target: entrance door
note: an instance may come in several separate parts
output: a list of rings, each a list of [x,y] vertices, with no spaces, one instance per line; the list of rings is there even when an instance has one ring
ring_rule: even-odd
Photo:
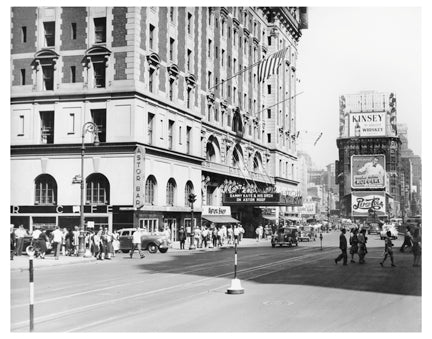
[[[158,232],[158,219],[139,219],[139,224],[140,228],[144,228],[146,230],[151,233]]]
[[[169,227],[170,231],[171,237],[169,240],[173,241],[177,241],[177,220],[174,218],[166,218],[168,219],[164,219],[164,226],[165,226]]]

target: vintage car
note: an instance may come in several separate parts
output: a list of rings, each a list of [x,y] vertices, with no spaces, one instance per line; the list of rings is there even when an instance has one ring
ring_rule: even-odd
[[[385,239],[387,235],[386,236],[387,231],[390,231],[391,233],[391,238],[393,239],[397,239],[398,237],[398,231],[395,225],[386,223],[382,227],[382,231],[380,232],[380,236],[381,240]]]
[[[381,229],[378,223],[369,223],[366,229],[368,234],[380,234]]]
[[[315,241],[317,236],[318,231],[320,227],[319,226],[307,225],[308,226],[303,226],[301,231],[300,232],[299,241]]]
[[[298,232],[296,227],[294,227],[285,226],[277,229],[271,238],[271,244],[273,248],[277,245],[282,246],[286,246],[290,247],[295,246],[293,245],[298,246],[297,234]]]
[[[166,253],[169,248],[169,242],[166,236],[160,233],[151,233],[146,231],[142,231],[141,242],[141,246],[142,250],[147,250],[152,254],[157,252],[158,250],[162,253]],[[132,236],[136,229],[134,228],[125,228],[119,230],[119,249],[124,253],[130,252],[132,245]]]

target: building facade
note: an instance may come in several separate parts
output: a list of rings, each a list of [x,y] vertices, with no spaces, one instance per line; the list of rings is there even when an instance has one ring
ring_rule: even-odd
[[[397,114],[396,97],[393,93],[384,93],[372,91],[366,91],[358,93],[340,96],[340,133],[337,143],[339,154],[337,177],[339,189],[341,216],[364,221],[373,212],[381,219],[400,217],[401,213],[400,203],[401,199],[401,172],[400,139],[398,135],[396,118]]]
[[[198,220],[202,205],[221,205],[221,194],[238,186],[263,190],[289,191],[297,189],[296,160],[296,118],[295,111],[297,43],[306,24],[306,8],[233,7],[13,7],[11,14],[11,223],[31,228],[36,225],[58,225],[65,227],[79,224],[80,181],[85,183],[85,221],[111,228],[141,226],[156,231],[168,225],[175,241],[178,227],[190,223],[191,206],[187,199],[190,192],[199,196],[194,206]],[[277,74],[260,83],[257,79],[257,67],[248,67],[285,47],[287,52]],[[100,146],[92,145],[92,135],[82,130],[87,121],[98,126]],[[85,139],[84,176],[80,178],[82,135]],[[242,210],[235,210],[236,217],[243,218]]]

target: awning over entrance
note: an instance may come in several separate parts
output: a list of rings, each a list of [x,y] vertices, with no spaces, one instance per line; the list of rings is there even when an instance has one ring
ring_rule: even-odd
[[[202,216],[202,218],[214,223],[239,223],[240,221],[231,217],[232,216],[222,215],[211,215],[213,216],[204,215],[206,216]]]
[[[274,221],[278,219],[276,216],[264,215],[261,216],[265,219]]]
[[[298,217],[292,216],[284,216],[282,218],[285,220],[296,221],[300,221],[303,219]]]

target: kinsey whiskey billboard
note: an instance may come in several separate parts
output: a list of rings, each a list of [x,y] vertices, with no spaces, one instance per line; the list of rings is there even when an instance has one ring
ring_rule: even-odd
[[[352,216],[363,216],[367,217],[369,214],[369,210],[375,212],[377,216],[381,216],[386,215],[385,193],[380,191],[375,192],[353,192],[352,195],[351,204]]]
[[[223,195],[223,205],[251,205],[274,206],[302,206],[302,196],[298,195],[286,195],[279,193],[227,193]]]

